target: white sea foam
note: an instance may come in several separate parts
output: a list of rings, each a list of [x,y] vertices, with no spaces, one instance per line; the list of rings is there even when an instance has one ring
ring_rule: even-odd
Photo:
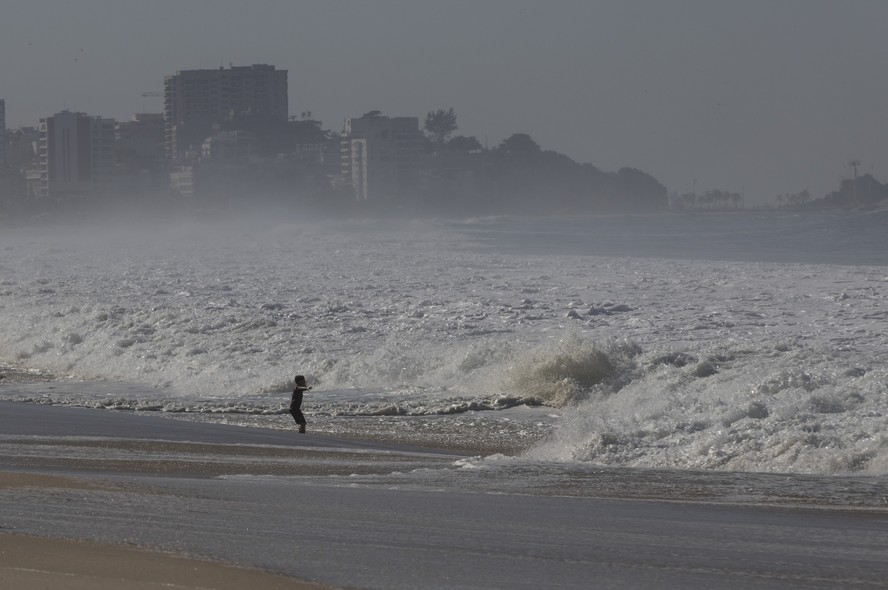
[[[730,228],[728,241],[680,218],[549,220],[482,219],[465,224],[422,222],[346,222],[309,225],[241,223],[185,224],[160,229],[83,231],[7,230],[0,237],[0,359],[74,378],[117,380],[143,387],[76,395],[60,387],[44,401],[154,410],[258,414],[282,412],[293,373],[305,373],[315,386],[312,410],[335,416],[366,415],[409,416],[497,410],[524,404],[556,407],[563,420],[552,439],[528,453],[532,459],[644,466],[804,472],[888,471],[886,341],[887,262],[860,244],[885,228],[882,217],[855,217],[860,229],[852,234],[850,217],[766,218],[739,216],[716,221]],[[843,262],[856,256],[872,266],[816,265],[817,260]],[[754,257],[776,261],[741,261],[745,237]],[[688,260],[695,252],[736,262]],[[870,250],[887,252],[886,243],[869,243]]]

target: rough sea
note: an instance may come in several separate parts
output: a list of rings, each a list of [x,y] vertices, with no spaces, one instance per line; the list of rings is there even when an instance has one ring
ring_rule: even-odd
[[[888,212],[738,213],[526,219],[506,217],[456,220],[311,220],[260,218],[146,225],[3,229],[0,235],[0,399],[153,413],[175,418],[293,430],[287,408],[294,374],[305,374],[312,388],[304,404],[311,432],[447,446],[473,454],[452,469],[475,474],[465,485],[508,489],[554,481],[564,489],[606,472],[680,474],[683,486],[699,477],[709,487],[744,473],[745,481],[789,473],[779,484],[802,496],[822,487],[838,503],[882,505],[888,467]],[[413,474],[432,482],[446,472]]]

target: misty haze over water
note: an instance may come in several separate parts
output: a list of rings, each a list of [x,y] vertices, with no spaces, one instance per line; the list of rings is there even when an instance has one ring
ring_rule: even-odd
[[[500,251],[511,253],[648,257],[697,260],[859,265],[888,265],[885,229],[888,225],[888,211],[853,212],[837,211],[745,212],[644,215],[527,219],[502,217],[489,221],[479,219],[466,224],[454,223],[454,227],[462,227],[468,235]]]

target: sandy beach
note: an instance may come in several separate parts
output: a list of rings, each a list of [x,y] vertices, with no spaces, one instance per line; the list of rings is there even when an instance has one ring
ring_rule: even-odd
[[[501,457],[507,471],[490,470],[484,461],[458,452],[170,419],[123,412],[0,402],[0,583],[5,588],[37,589],[248,588],[589,588],[590,580],[609,588],[865,588],[882,587],[888,575],[883,553],[888,540],[885,509],[821,498],[799,498],[796,489],[812,489],[811,483],[777,476],[681,474],[632,470],[569,474],[569,469],[535,476]],[[742,498],[738,489],[754,498],[755,487],[773,487],[770,506]],[[862,490],[872,482],[846,480],[835,485]]]
[[[266,588],[270,590],[321,590],[330,586],[311,583],[262,571],[117,544],[16,534],[0,529],[0,587],[21,590],[151,590],[163,588],[237,590],[244,588]],[[292,473],[292,469],[278,469],[264,462],[288,453],[273,449],[250,451],[231,446],[165,442],[131,442],[123,440],[83,441],[79,443],[68,440],[63,445],[83,448],[125,449],[167,457],[183,450],[229,456],[240,455],[246,460],[235,467],[229,463],[208,464],[204,462],[171,459],[125,460],[68,457],[52,460],[17,457],[2,453],[6,466],[25,467],[28,472],[0,471],[0,494],[11,491],[37,494],[47,492],[57,493],[111,491],[118,488],[84,477],[38,473],[33,470],[91,471],[129,473],[159,472],[169,476],[211,477],[233,471],[242,472],[247,469],[255,473]],[[309,465],[313,452],[292,453]],[[30,444],[57,445],[59,441],[30,439]]]
[[[102,475],[121,474],[192,478],[208,478],[236,474],[289,476],[302,474],[325,475],[388,471],[392,462],[411,461],[412,453],[393,456],[386,451],[348,450],[356,444],[345,440],[291,448],[269,445],[262,433],[234,429],[234,438],[255,444],[221,444],[218,433],[233,433],[229,428],[201,424],[191,437],[183,434],[193,430],[191,423],[147,418],[151,427],[141,432],[139,440],[131,440],[132,416],[78,409],[0,403],[5,411],[0,414],[0,464],[8,470],[0,470],[0,500],[14,493],[33,496],[75,494],[89,502],[89,494],[133,491],[133,484],[120,485],[103,479]],[[149,549],[132,543],[105,543],[75,538],[79,535],[61,532],[64,538],[19,534],[15,528],[0,522],[0,587],[27,590],[111,590],[146,590],[166,588],[231,590],[251,587],[302,590],[334,588],[264,571]],[[203,442],[149,439],[160,437],[183,437],[215,441]],[[22,448],[41,449],[35,453],[22,452]],[[75,432],[85,436],[70,437]]]
[[[297,581],[289,578],[264,572],[117,545],[10,534],[0,534],[0,583],[4,588],[20,590],[150,590],[172,588],[185,590],[262,588],[272,590],[321,590],[329,587]],[[28,487],[57,486],[63,483],[55,479],[17,477],[13,474],[1,474],[0,486],[18,485]],[[77,486],[76,480],[69,480],[67,484]]]

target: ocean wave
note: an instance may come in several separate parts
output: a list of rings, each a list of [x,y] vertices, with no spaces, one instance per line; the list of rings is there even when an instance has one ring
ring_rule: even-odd
[[[636,467],[811,473],[888,473],[888,419],[883,402],[888,392],[888,372],[881,368],[863,373],[844,370],[845,356],[804,347],[774,355],[773,351],[739,355],[722,363],[717,374],[701,376],[692,366],[662,364],[657,357],[646,367],[645,373],[616,392],[580,401],[567,410],[561,426],[551,439],[528,453],[529,458],[576,461]]]
[[[333,416],[467,416],[525,405],[561,416],[553,438],[532,451],[533,457],[613,465],[799,472],[886,471],[888,337],[882,327],[888,288],[884,267],[736,263],[590,256],[601,237],[590,226],[614,236],[628,220],[611,219],[605,228],[593,220],[487,220],[482,223],[360,222],[220,226],[204,223],[130,232],[5,231],[0,237],[0,324],[0,361],[28,370],[50,372],[57,381],[94,380],[138,384],[145,392],[74,392],[61,387],[22,396],[36,403],[70,403],[127,411],[249,414],[284,413],[295,373],[305,374],[313,386],[311,411]],[[569,253],[515,253],[511,243],[530,233],[558,237],[566,225],[571,242],[546,240]],[[675,220],[639,220],[650,231]],[[504,224],[516,232],[508,239],[499,236]],[[792,219],[770,219],[769,224],[792,224]]]

